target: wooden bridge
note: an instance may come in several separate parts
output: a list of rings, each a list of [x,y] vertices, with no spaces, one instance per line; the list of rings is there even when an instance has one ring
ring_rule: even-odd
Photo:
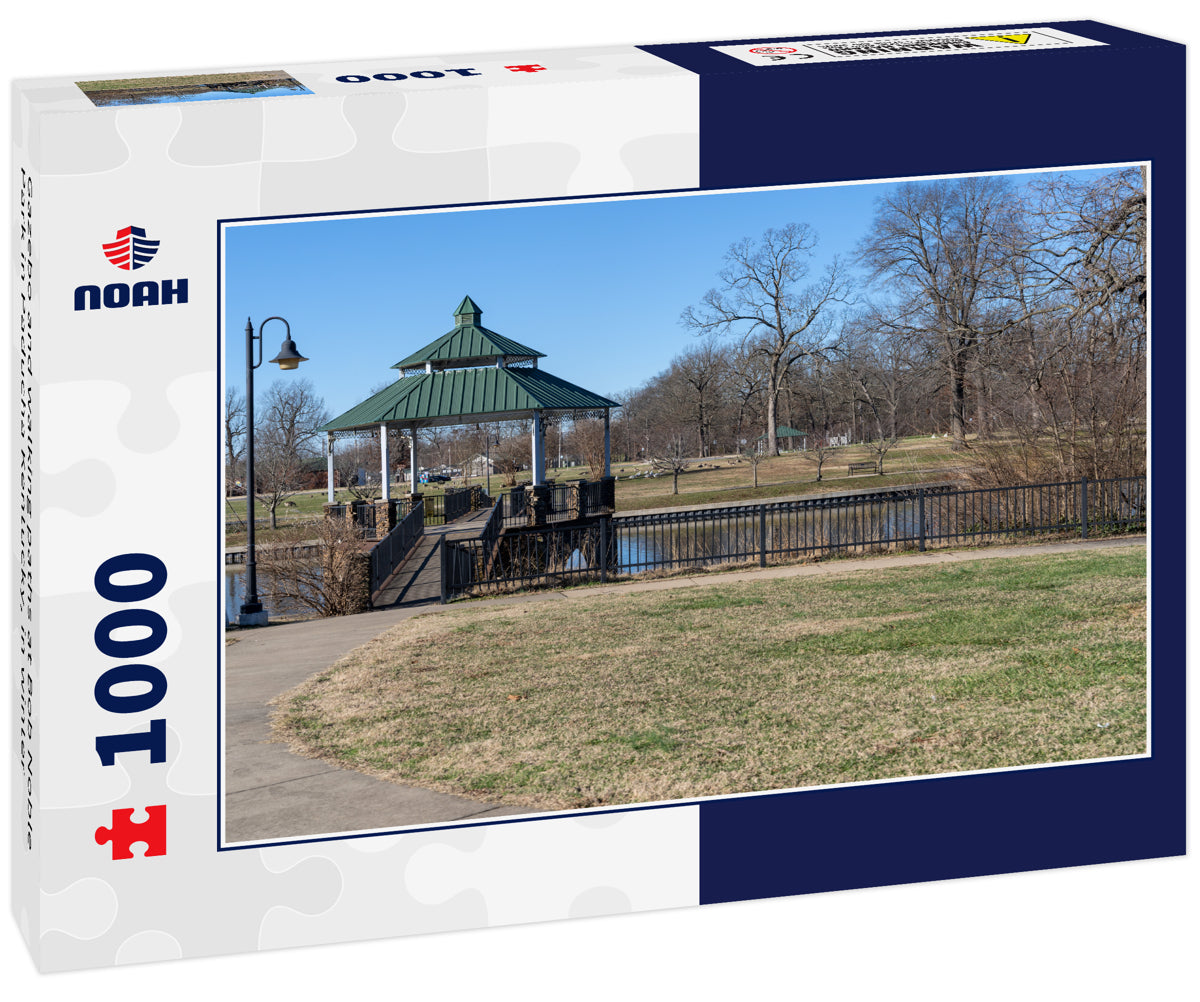
[[[480,538],[492,512],[492,508],[483,508],[472,512],[448,524],[425,526],[420,540],[407,557],[372,597],[372,608],[379,609],[441,603],[441,547],[444,539],[467,540]]]

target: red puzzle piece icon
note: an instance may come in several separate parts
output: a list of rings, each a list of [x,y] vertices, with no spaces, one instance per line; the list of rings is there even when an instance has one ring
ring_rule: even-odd
[[[112,828],[102,827],[96,829],[94,837],[98,846],[110,841],[113,860],[134,858],[134,853],[130,851],[130,846],[137,841],[147,845],[143,857],[166,855],[166,805],[147,806],[148,821],[134,823],[131,818],[135,808],[112,810]]]

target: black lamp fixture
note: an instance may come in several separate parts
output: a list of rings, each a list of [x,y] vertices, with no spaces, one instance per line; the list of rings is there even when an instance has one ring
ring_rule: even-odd
[[[240,608],[239,625],[265,625],[267,617],[257,594],[255,547],[255,519],[254,514],[255,492],[254,456],[254,394],[253,373],[262,363],[262,330],[269,321],[278,320],[285,324],[286,334],[278,355],[269,361],[280,366],[281,371],[297,369],[300,362],[309,360],[298,352],[290,334],[290,324],[283,317],[273,316],[261,323],[257,334],[249,317],[245,329],[246,339],[246,416],[247,420],[246,471],[247,515],[246,587],[245,599]],[[258,362],[254,361],[254,342],[258,342]]]

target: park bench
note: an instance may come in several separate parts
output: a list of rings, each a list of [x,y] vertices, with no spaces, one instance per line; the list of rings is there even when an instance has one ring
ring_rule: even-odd
[[[876,468],[876,463],[873,461],[859,462],[850,463],[848,467],[848,473],[851,475],[856,472],[867,471],[874,471]]]

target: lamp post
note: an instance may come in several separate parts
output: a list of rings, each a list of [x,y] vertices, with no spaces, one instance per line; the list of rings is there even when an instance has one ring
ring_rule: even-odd
[[[273,315],[260,324],[257,335],[249,317],[246,326],[246,413],[247,423],[246,464],[247,520],[246,585],[245,600],[240,607],[238,621],[240,626],[258,626],[267,624],[267,613],[263,608],[257,592],[255,549],[255,517],[254,513],[255,495],[254,450],[254,396],[253,373],[262,363],[262,330],[271,319],[284,322],[287,333],[277,356],[269,361],[280,366],[280,370],[291,370],[307,359],[299,354],[290,335],[290,326],[284,318]],[[258,341],[258,361],[254,362],[254,344]]]

